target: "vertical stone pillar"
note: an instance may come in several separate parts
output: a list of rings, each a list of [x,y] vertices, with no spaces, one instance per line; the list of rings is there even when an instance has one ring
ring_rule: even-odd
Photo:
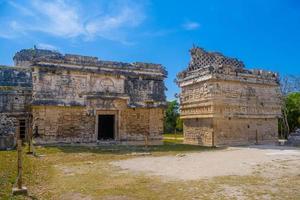
[[[18,158],[17,162],[18,166],[17,181],[17,187],[14,187],[12,190],[13,195],[27,195],[28,193],[27,188],[23,186],[22,179],[22,174],[23,170],[22,165],[22,140],[19,138],[17,141],[17,158]],[[17,132],[19,135],[19,127],[16,129],[18,130]]]

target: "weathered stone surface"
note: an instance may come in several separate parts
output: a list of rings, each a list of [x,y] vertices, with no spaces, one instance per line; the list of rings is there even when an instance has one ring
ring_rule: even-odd
[[[162,66],[157,64],[136,62],[134,63],[127,63],[98,60],[98,57],[81,56],[68,54],[64,55],[57,52],[33,48],[35,49],[20,50],[14,57],[15,64],[18,66],[26,66],[32,70],[32,102],[31,106],[33,118],[32,126],[34,133],[38,133],[40,142],[52,143],[55,142],[96,142],[98,134],[98,115],[115,115],[115,131],[114,140],[127,142],[144,141],[146,135],[149,140],[149,144],[157,141],[160,142],[162,138],[164,108],[166,103],[164,79],[167,75],[166,71]]]
[[[16,119],[7,115],[7,114],[0,113],[0,150],[5,150],[9,148],[13,148],[15,145],[15,137],[16,129],[15,125],[16,123]]]
[[[238,69],[240,69],[244,68],[244,66],[243,62],[238,60],[235,58],[230,58],[225,56],[218,52],[207,52],[202,48],[197,47],[199,48],[193,48],[190,50],[191,56],[191,61],[187,69],[191,71],[194,70],[211,65],[227,65],[232,66]]]
[[[209,146],[213,145],[228,145],[256,143],[256,142],[263,143],[273,141],[277,138],[277,120],[281,115],[281,110],[280,91],[278,81],[278,75],[274,73],[260,70],[250,70],[244,69],[244,64],[236,59],[228,58],[218,53],[209,53],[200,48],[192,48],[191,53],[192,59],[188,69],[178,74],[177,81],[181,89],[180,100],[181,118],[183,119],[185,140],[186,143],[200,144]]]
[[[19,120],[25,120],[25,127],[30,117],[30,105],[32,97],[32,90],[31,69],[26,67],[16,67],[0,66],[0,133],[1,139],[0,143],[1,149],[11,148],[15,146],[15,138],[16,128],[19,124]]]
[[[300,129],[297,129],[297,130],[289,135],[288,139],[287,144],[293,146],[300,146]]]
[[[15,122],[16,124],[16,119],[7,115],[7,114],[0,113],[0,136],[3,136],[14,135],[16,131]]]

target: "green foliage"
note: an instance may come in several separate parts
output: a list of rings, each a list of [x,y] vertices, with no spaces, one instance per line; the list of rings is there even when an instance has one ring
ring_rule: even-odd
[[[179,104],[176,99],[175,101],[168,102],[168,106],[166,112],[164,122],[164,132],[167,133],[174,133],[176,128],[176,130],[181,132],[182,130],[182,120],[179,119]]]
[[[179,115],[176,120],[176,130],[180,132],[184,131],[183,130],[183,123],[182,119],[180,119]]]
[[[288,95],[287,96],[285,100],[286,102],[285,101],[287,112],[287,117],[289,126],[291,131],[293,131],[297,128],[300,128],[300,92],[294,92],[296,93],[291,93]]]

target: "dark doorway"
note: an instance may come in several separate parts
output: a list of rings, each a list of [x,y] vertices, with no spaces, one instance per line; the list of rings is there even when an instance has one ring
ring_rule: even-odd
[[[114,139],[114,123],[115,119],[114,115],[99,115],[98,118],[98,140],[109,140]]]
[[[25,139],[26,133],[26,121],[24,119],[20,119],[22,120],[19,120],[20,139]]]

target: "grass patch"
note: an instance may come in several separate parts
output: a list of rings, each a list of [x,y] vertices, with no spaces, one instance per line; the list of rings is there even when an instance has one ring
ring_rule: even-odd
[[[111,165],[110,162],[123,159],[133,158],[132,152],[150,152],[153,156],[172,155],[179,153],[196,152],[212,150],[218,150],[219,148],[212,148],[181,144],[173,140],[165,140],[164,145],[145,148],[142,146],[133,146],[115,145],[90,147],[76,146],[50,146],[37,148],[37,153],[45,156],[39,157],[24,154],[24,184],[28,187],[31,198],[26,198],[21,196],[15,197],[11,197],[11,189],[16,180],[16,151],[0,151],[0,199],[73,199],[76,197],[102,199],[136,199],[140,200],[157,199],[172,199],[176,200],[187,199],[239,199],[240,195],[248,199],[299,199],[300,195],[299,187],[300,183],[300,177],[287,177],[275,179],[271,181],[258,175],[246,176],[230,176],[218,177],[206,180],[188,181],[175,181],[165,180],[157,176],[147,176],[141,173],[137,174],[133,173],[126,173],[118,168]]]
[[[168,134],[163,134],[163,137],[166,138],[183,138],[183,136],[184,138],[183,133],[176,133],[178,134],[170,133],[166,133]]]

